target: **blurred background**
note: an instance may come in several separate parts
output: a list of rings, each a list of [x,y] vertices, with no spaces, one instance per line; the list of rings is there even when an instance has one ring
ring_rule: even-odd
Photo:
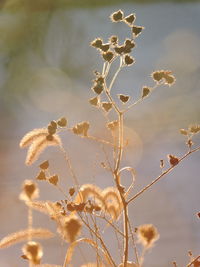
[[[88,104],[88,99],[93,96],[91,89],[94,69],[101,71],[103,62],[97,51],[88,45],[94,38],[101,37],[106,41],[112,34],[117,34],[122,41],[129,33],[125,25],[111,23],[109,17],[112,12],[119,9],[124,10],[125,14],[136,13],[137,17],[136,24],[145,26],[145,29],[138,39],[133,54],[136,60],[135,65],[122,71],[114,86],[117,93],[130,94],[133,101],[140,97],[142,85],[153,86],[150,74],[157,69],[171,69],[177,80],[175,86],[159,88],[146,100],[127,113],[125,124],[125,133],[130,145],[125,151],[123,165],[135,167],[137,174],[137,181],[134,189],[135,193],[160,173],[159,167],[160,159],[167,159],[166,154],[183,155],[187,150],[184,137],[179,134],[179,128],[186,128],[193,123],[199,123],[200,115],[199,97],[200,75],[200,3],[196,1],[131,1],[110,0],[108,5],[107,1],[77,0],[37,0],[33,1],[15,0],[1,0],[0,5],[0,164],[0,207],[1,211],[0,230],[0,238],[12,232],[26,228],[27,222],[27,210],[18,198],[22,182],[35,177],[38,171],[38,164],[49,158],[52,172],[60,174],[64,191],[73,184],[61,153],[54,148],[48,148],[41,156],[40,160],[30,167],[24,166],[26,151],[20,150],[18,144],[23,135],[34,128],[45,127],[51,120],[66,116],[71,126],[84,120],[90,121],[91,127],[90,134],[110,140],[110,136],[105,130],[103,114]],[[134,226],[146,223],[154,223],[160,234],[160,238],[156,245],[146,256],[144,267],[163,267],[172,266],[172,261],[176,260],[179,266],[185,266],[188,260],[187,252],[191,249],[195,255],[200,252],[200,222],[195,214],[199,211],[200,196],[199,191],[200,185],[199,154],[194,154],[180,165],[167,177],[135,201],[130,208],[130,216]],[[62,135],[63,141],[68,151],[80,183],[95,183],[102,188],[112,185],[112,179],[99,165],[106,158],[100,145],[88,140],[84,140],[67,133]],[[41,242],[44,246],[45,262],[61,265],[67,246],[57,238]],[[0,267],[17,267],[28,266],[21,257],[20,245],[0,251]],[[41,184],[41,199],[58,200],[63,199],[62,195],[49,185]],[[34,223],[55,230],[55,225],[50,219],[35,212]],[[77,252],[74,257],[74,266],[78,266],[84,261]],[[108,242],[111,237],[107,228],[105,232]],[[95,260],[90,252],[88,260]],[[115,254],[116,248],[110,244],[111,249]],[[105,148],[109,156],[109,149]]]

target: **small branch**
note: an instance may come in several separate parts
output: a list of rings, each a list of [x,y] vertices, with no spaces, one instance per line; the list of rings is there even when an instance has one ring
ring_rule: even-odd
[[[146,191],[147,190],[153,185],[156,183],[167,174],[173,170],[177,165],[180,165],[178,164],[174,166],[172,166],[165,171],[154,180],[148,185],[141,190],[126,202],[129,204],[131,202]],[[200,150],[200,147],[196,147],[198,148],[189,151],[181,158],[179,160],[179,164],[182,161],[191,154]]]
[[[192,263],[191,261],[187,266],[188,267],[193,266],[191,265],[195,263],[195,260],[196,262],[199,258],[200,260],[200,255],[198,256],[193,260],[192,259]]]

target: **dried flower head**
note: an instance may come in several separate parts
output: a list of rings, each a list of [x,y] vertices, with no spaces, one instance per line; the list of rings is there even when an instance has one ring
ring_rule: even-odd
[[[21,200],[26,201],[31,201],[39,197],[39,190],[36,183],[31,180],[25,180],[22,187],[22,191],[19,197],[20,197]]]
[[[119,10],[117,11],[113,13],[112,13],[110,17],[113,22],[118,22],[123,20],[124,14],[122,10]]]
[[[22,257],[25,259],[29,260],[31,263],[36,264],[40,264],[41,259],[43,255],[43,251],[41,245],[39,243],[32,241],[29,242],[24,246],[22,250],[24,254]]]
[[[82,225],[80,221],[77,216],[73,215],[69,215],[68,217],[64,217],[61,222],[61,224],[58,229],[58,231],[61,235],[64,240],[71,243],[72,242],[74,242],[80,233]]]
[[[148,248],[152,247],[155,242],[155,241],[159,239],[159,235],[157,230],[156,227],[151,224],[143,224],[145,225],[140,225],[137,229],[138,242],[140,242],[144,247]]]

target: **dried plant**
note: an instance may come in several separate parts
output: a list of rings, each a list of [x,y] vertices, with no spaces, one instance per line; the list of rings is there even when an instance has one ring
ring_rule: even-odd
[[[110,15],[112,23],[123,23],[130,31],[130,36],[121,42],[118,36],[112,35],[106,43],[99,37],[91,42],[91,46],[95,48],[100,55],[103,61],[102,71],[94,71],[95,77],[91,88],[94,95],[89,99],[89,103],[103,113],[107,119],[105,124],[108,132],[112,134],[112,141],[106,140],[90,135],[90,124],[87,120],[70,127],[66,118],[62,117],[56,121],[52,121],[44,128],[32,130],[23,137],[20,143],[21,148],[29,146],[26,161],[27,166],[33,164],[48,146],[57,146],[63,154],[73,181],[73,187],[69,188],[67,194],[60,184],[61,178],[56,174],[50,174],[50,164],[47,159],[39,165],[39,171],[36,175],[37,182],[47,182],[56,188],[61,192],[63,200],[57,202],[47,201],[35,201],[39,196],[39,189],[37,183],[29,179],[24,182],[20,198],[28,206],[28,228],[7,236],[0,241],[0,248],[6,248],[19,242],[26,241],[22,249],[23,253],[22,258],[28,262],[29,266],[54,267],[61,265],[42,264],[43,251],[42,246],[34,241],[35,238],[49,238],[54,235],[47,229],[33,229],[32,209],[34,209],[47,215],[54,220],[57,231],[61,238],[68,243],[67,250],[62,267],[72,266],[74,250],[82,243],[90,247],[92,251],[96,256],[96,262],[91,263],[89,258],[81,267],[105,266],[124,267],[140,267],[144,265],[145,259],[145,252],[153,246],[160,236],[156,227],[150,223],[133,227],[129,215],[129,207],[136,199],[164,177],[185,159],[195,152],[200,150],[199,146],[194,147],[193,136],[200,132],[200,125],[196,124],[180,130],[181,134],[186,137],[187,153],[180,157],[170,154],[168,158],[168,167],[165,159],[160,160],[161,174],[134,195],[130,193],[136,181],[136,172],[131,166],[122,166],[122,160],[126,144],[124,140],[124,118],[126,113],[137,104],[144,101],[158,87],[162,85],[170,86],[174,84],[175,78],[170,70],[162,70],[154,71],[151,75],[155,86],[143,86],[138,100],[132,101],[132,97],[123,92],[117,95],[113,90],[115,80],[122,69],[132,66],[136,62],[132,55],[136,44],[136,39],[142,32],[145,27],[135,25],[136,14],[125,15],[123,11],[119,10]],[[59,133],[68,131],[82,138],[86,138],[109,147],[113,153],[112,161],[106,153],[106,160],[100,164],[110,174],[110,178],[114,185],[103,189],[94,184],[86,184],[80,185],[69,157],[63,145]],[[120,261],[110,252],[109,245],[105,241],[103,233],[107,227],[116,234],[117,239],[121,244],[122,256]],[[188,266],[200,267],[200,256],[195,256],[190,252]],[[132,182],[128,187],[123,185],[121,177],[124,170],[131,174]],[[118,69],[112,74],[113,63],[118,64]],[[129,251],[133,245],[134,254]],[[109,116],[111,110],[115,117]],[[122,229],[119,225],[119,220],[123,225]],[[176,262],[172,262],[173,266],[178,266]],[[81,239],[76,239],[81,235]]]

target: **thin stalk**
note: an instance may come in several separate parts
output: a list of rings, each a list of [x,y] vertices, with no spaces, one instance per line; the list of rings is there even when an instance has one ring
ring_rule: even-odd
[[[111,262],[114,267],[118,267],[117,266],[115,263],[104,242],[100,235],[95,232],[91,227],[83,218],[80,214],[79,212],[79,215],[82,221],[87,227],[97,238],[100,242],[102,246],[103,250],[104,250],[108,257],[110,262]]]
[[[177,165],[173,166],[169,167],[166,171],[162,172],[162,174],[161,174],[149,184],[142,189],[131,198],[127,201],[128,204],[134,200],[142,194],[147,190],[153,185],[163,178],[165,175],[169,173],[182,161],[190,155],[195,152],[199,151],[200,149],[200,147],[196,147],[198,148],[189,151],[183,156],[180,158],[179,159],[179,163]]]

